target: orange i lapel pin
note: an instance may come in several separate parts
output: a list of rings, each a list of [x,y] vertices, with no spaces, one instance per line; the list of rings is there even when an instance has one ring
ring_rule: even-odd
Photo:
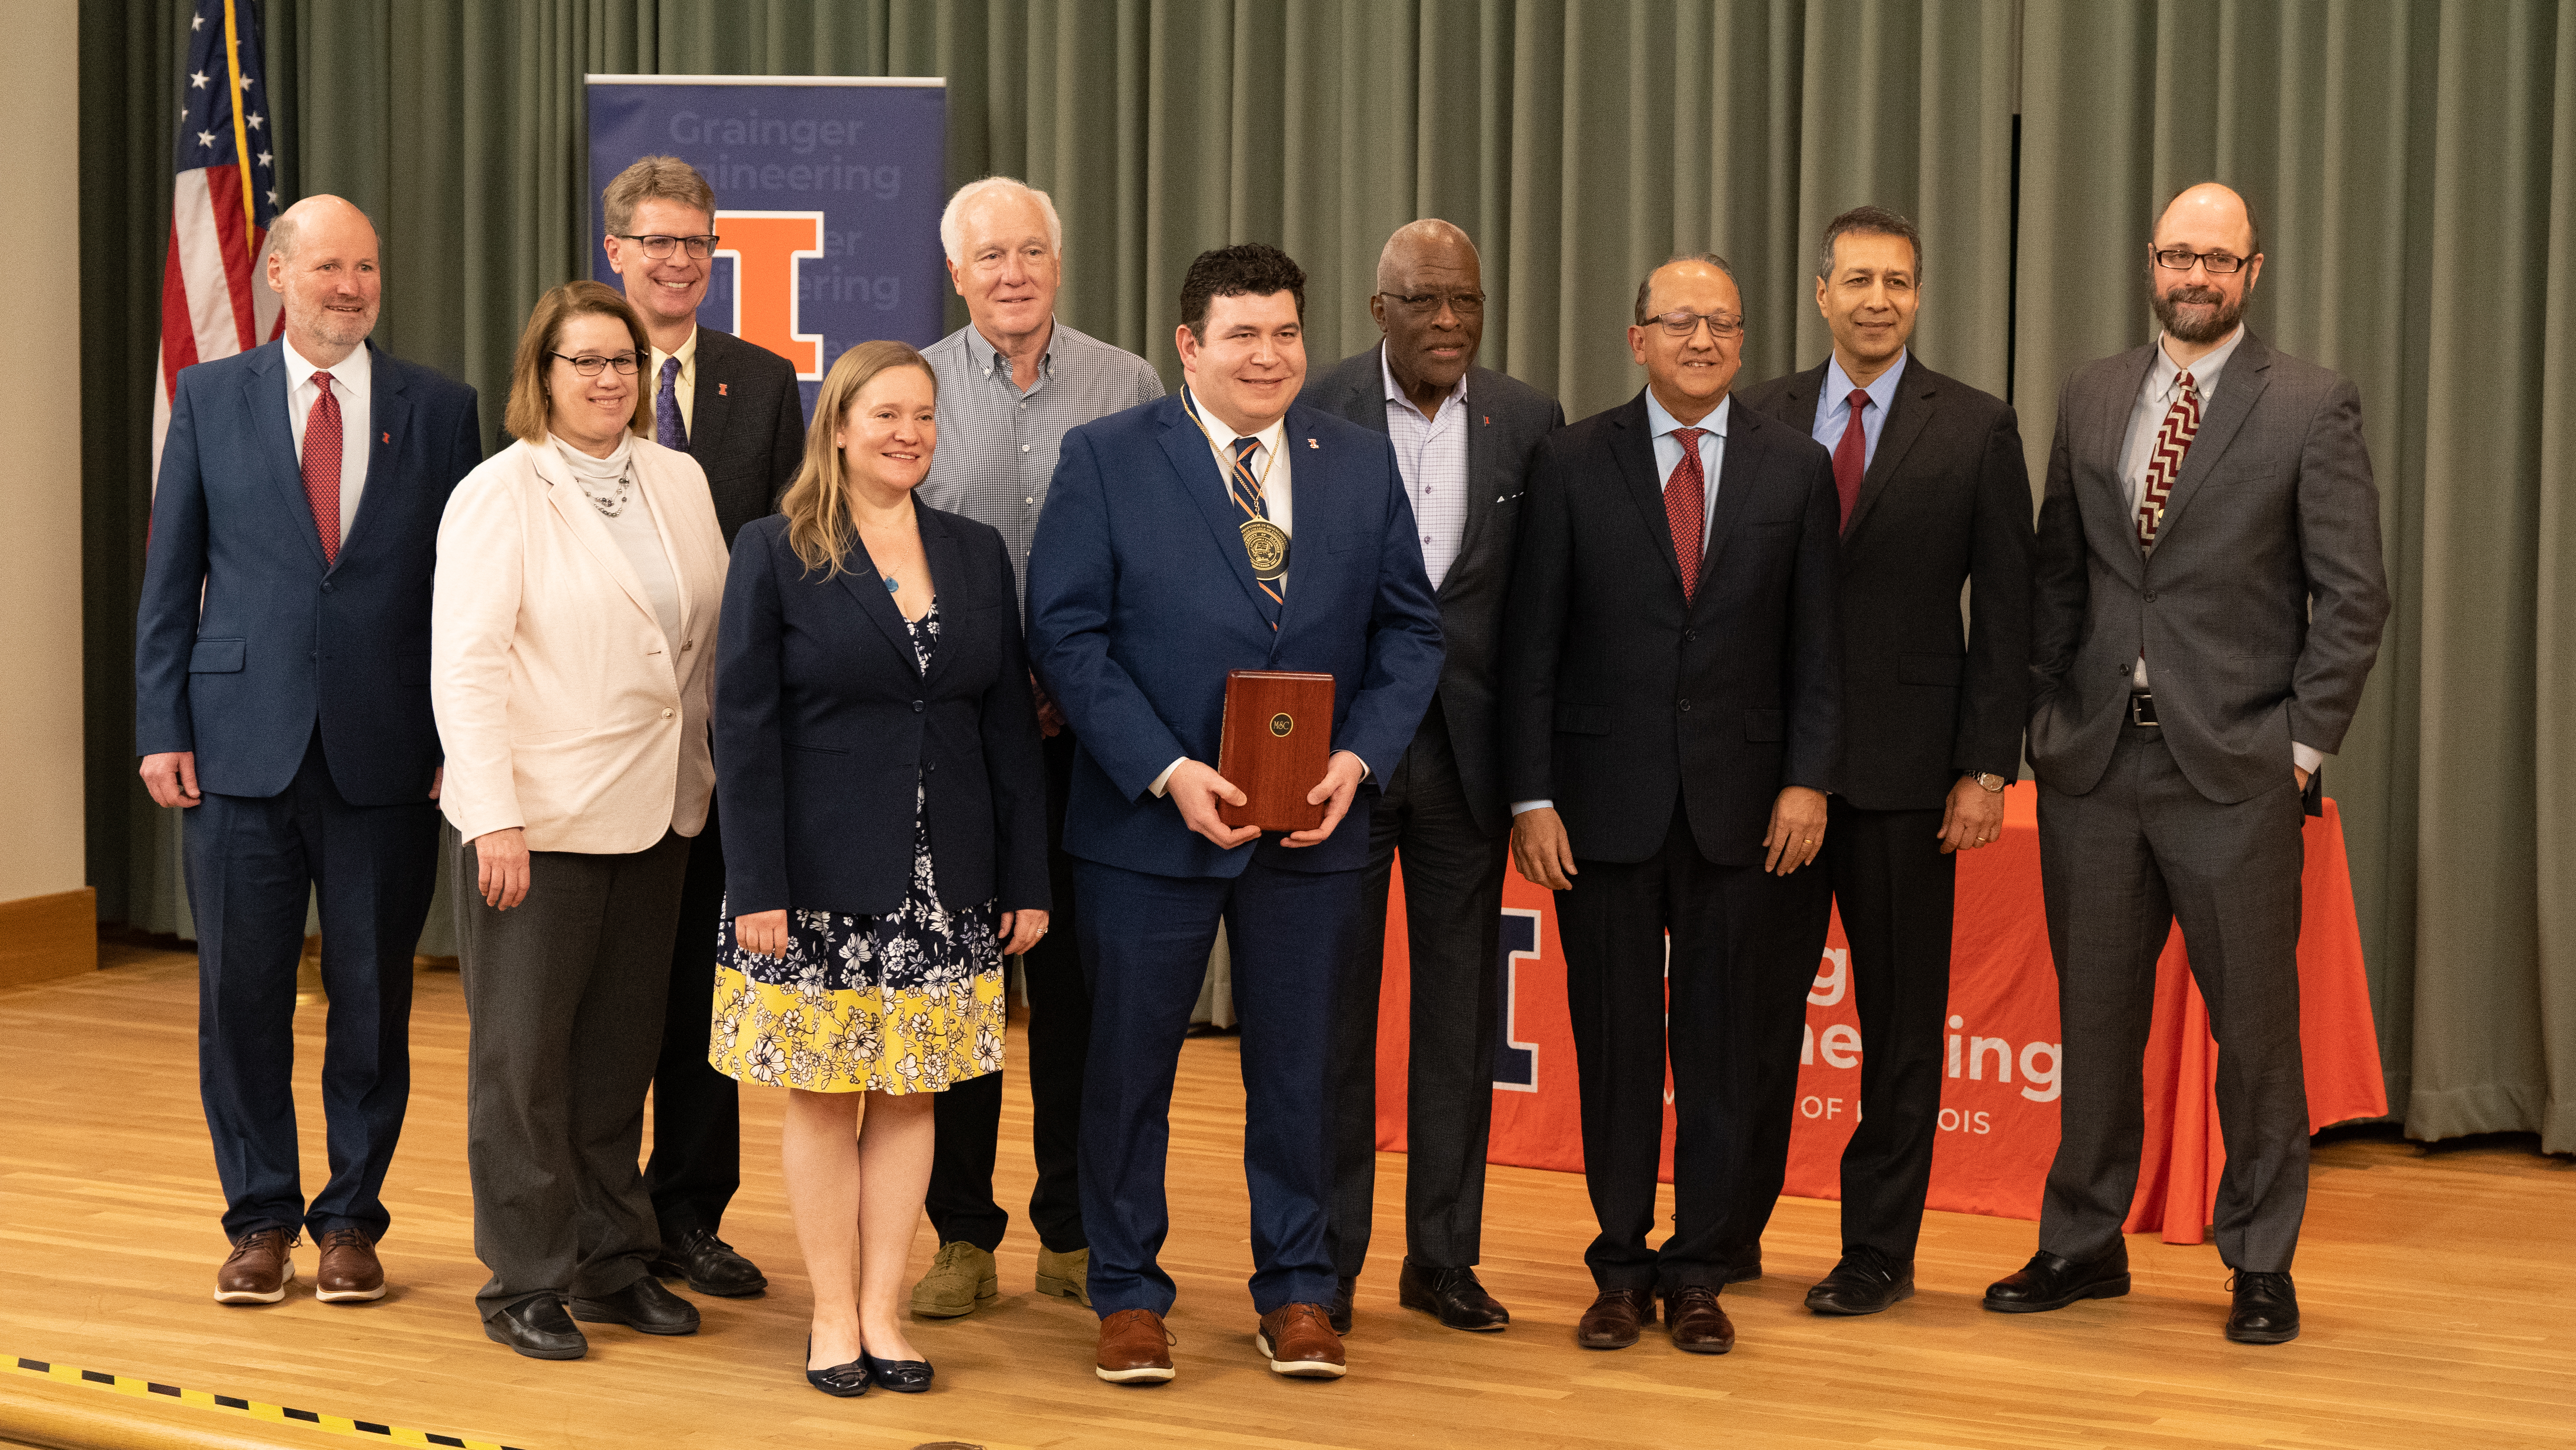
[[[728,396],[728,384],[720,382],[718,386],[718,390],[719,396]]]
[[[1311,437],[1306,440],[1309,444],[1310,450],[1319,450],[1319,443],[1315,438]]]

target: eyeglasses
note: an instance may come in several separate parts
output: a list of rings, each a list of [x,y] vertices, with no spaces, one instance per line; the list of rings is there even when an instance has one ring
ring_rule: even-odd
[[[648,259],[663,260],[671,257],[675,247],[684,246],[690,259],[704,260],[710,257],[720,239],[716,234],[683,237],[659,234],[611,234],[638,244]]]
[[[1702,322],[1706,323],[1713,338],[1721,341],[1739,337],[1743,330],[1741,317],[1718,313],[1698,314],[1683,309],[1652,316],[1648,321],[1669,336],[1683,339],[1691,336]]]
[[[2196,253],[2187,249],[2173,248],[2152,251],[2151,255],[2156,265],[2165,269],[2188,272],[2196,262],[2212,275],[2224,275],[2236,273],[2244,267],[2247,259],[2223,252]]]
[[[1485,294],[1478,292],[1404,294],[1385,292],[1375,294],[1398,305],[1412,315],[1428,317],[1436,314],[1444,303],[1461,318],[1479,315],[1484,307]]]
[[[586,377],[599,377],[605,369],[613,367],[620,376],[634,376],[640,369],[640,359],[635,352],[624,352],[611,356],[583,355],[578,357],[556,353],[548,354],[567,363],[580,375]]]

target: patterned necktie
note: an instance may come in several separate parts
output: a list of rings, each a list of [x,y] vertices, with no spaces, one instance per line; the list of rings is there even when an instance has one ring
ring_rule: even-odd
[[[311,374],[318,393],[309,411],[300,460],[303,482],[326,559],[326,565],[335,564],[341,541],[340,489],[343,457],[343,422],[328,370]]]
[[[1847,530],[1856,505],[1866,464],[1866,437],[1863,425],[1863,411],[1871,402],[1866,390],[1854,388],[1848,398],[1849,416],[1846,427],[1833,452],[1832,464],[1840,502],[1840,525]]]
[[[1261,446],[1257,437],[1237,437],[1230,447],[1233,461],[1229,477],[1229,493],[1247,518],[1268,520],[1266,502],[1260,477],[1253,469],[1254,453]],[[1255,581],[1275,605],[1284,605],[1284,578]]]
[[[2146,469],[2144,489],[2137,516],[2137,532],[2142,548],[2153,548],[2167,501],[2201,420],[2201,401],[2191,374],[2184,370],[2178,374],[2179,393],[2163,421]]]
[[[1696,443],[1707,430],[1692,428],[1677,428],[1672,435],[1681,445],[1681,459],[1670,474],[1663,496],[1686,601],[1694,600],[1701,565],[1705,515],[1705,474]]]
[[[656,424],[656,442],[665,447],[684,452],[689,450],[688,431],[677,402],[676,385],[681,365],[679,359],[672,357],[664,360],[659,369],[659,381],[655,404]]]

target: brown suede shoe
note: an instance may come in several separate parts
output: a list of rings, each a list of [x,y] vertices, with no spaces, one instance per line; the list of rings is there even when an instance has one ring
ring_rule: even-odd
[[[325,1302],[370,1301],[382,1298],[386,1292],[385,1276],[370,1240],[362,1230],[346,1227],[325,1232],[320,1241],[321,1257],[316,1273],[316,1298]]]
[[[1174,1341],[1159,1314],[1147,1309],[1132,1309],[1109,1314],[1101,1320],[1096,1353],[1096,1373],[1101,1380],[1124,1384],[1168,1383],[1176,1375],[1168,1348]]]
[[[301,1235],[287,1228],[268,1228],[255,1231],[238,1241],[219,1271],[215,1299],[222,1303],[276,1303],[282,1299],[285,1285],[295,1274],[291,1253]]]
[[[1602,1291],[1580,1318],[1576,1331],[1578,1345],[1588,1349],[1622,1349],[1637,1343],[1643,1325],[1653,1322],[1655,1315],[1652,1295],[1646,1290],[1609,1289]]]
[[[1735,1331],[1728,1317],[1719,1305],[1716,1290],[1703,1286],[1687,1286],[1667,1295],[1664,1311],[1670,1336],[1675,1346],[1684,1351],[1705,1354],[1725,1354],[1735,1346]]]
[[[1329,1322],[1324,1305],[1314,1303],[1290,1303],[1260,1317],[1255,1344],[1276,1374],[1295,1377],[1340,1378],[1348,1372],[1341,1340]]]

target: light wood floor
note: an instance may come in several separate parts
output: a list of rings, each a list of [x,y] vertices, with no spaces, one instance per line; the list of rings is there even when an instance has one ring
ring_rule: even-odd
[[[1784,1199],[1766,1247],[1770,1277],[1726,1293],[1742,1344],[1726,1358],[1683,1356],[1655,1335],[1621,1354],[1578,1351],[1569,1331],[1591,1292],[1579,1259],[1591,1220],[1578,1176],[1496,1168],[1489,1193],[1483,1279],[1517,1316],[1501,1336],[1456,1335],[1394,1305],[1404,1158],[1381,1159],[1378,1252],[1363,1283],[1345,1382],[1284,1382],[1252,1351],[1236,1048],[1228,1038],[1194,1039],[1185,1052],[1172,1162],[1178,1382],[1158,1389],[1111,1388],[1091,1376],[1089,1312],[1030,1292],[1034,1242],[1020,1225],[1000,1253],[1005,1298],[993,1311],[915,1331],[941,1376],[933,1394],[829,1401],[797,1376],[806,1292],[775,1168],[776,1095],[746,1091],[746,1181],[726,1231],[773,1279],[764,1299],[700,1301],[707,1327],[697,1338],[658,1341],[599,1326],[588,1360],[551,1365],[514,1357],[479,1335],[462,1128],[464,1017],[453,972],[422,972],[414,1028],[416,1081],[408,1128],[386,1195],[397,1221],[383,1254],[399,1288],[374,1306],[326,1306],[301,1293],[272,1308],[223,1308],[210,1300],[220,1206],[195,1088],[193,961],[131,950],[97,975],[0,994],[0,1352],[526,1448],[778,1446],[1316,1447],[1689,1445],[2479,1447],[2576,1444],[2576,1167],[2513,1142],[2431,1152],[2391,1141],[2342,1141],[2318,1152],[2299,1276],[2307,1334],[2292,1346],[2250,1349],[2222,1341],[2225,1271],[2211,1250],[2132,1240],[2138,1293],[2045,1316],[2003,1318],[1978,1309],[1981,1287],[2030,1253],[2031,1224],[1935,1213],[1925,1227],[1917,1298],[1885,1316],[1836,1322],[1804,1313],[1802,1291],[1834,1258],[1835,1205]],[[322,1179],[318,1008],[299,1023],[308,1188]],[[1014,1091],[1002,1153],[1004,1202],[1026,1202],[1026,1098]],[[934,1248],[926,1223],[914,1247],[917,1268]]]

